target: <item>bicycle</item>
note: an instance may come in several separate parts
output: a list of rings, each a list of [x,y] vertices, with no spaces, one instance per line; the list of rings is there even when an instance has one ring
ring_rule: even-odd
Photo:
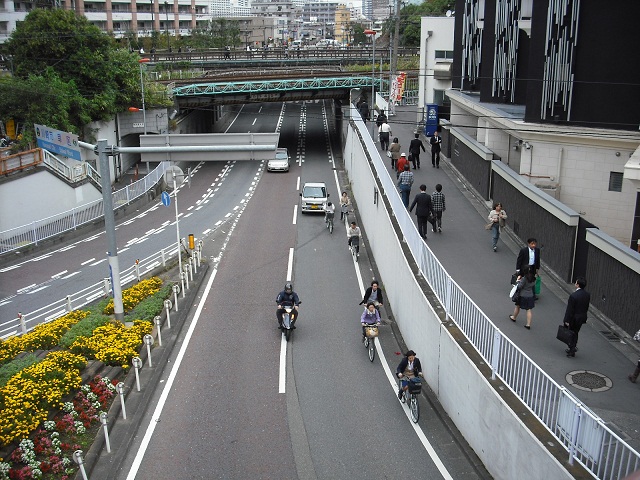
[[[373,362],[375,358],[375,339],[378,335],[378,327],[380,326],[380,322],[376,324],[363,324],[364,328],[364,336],[363,340],[364,346],[368,351],[368,355],[371,362]]]
[[[358,236],[351,236],[351,241],[349,246],[354,262],[358,262],[359,253],[360,237]]]
[[[334,223],[334,213],[332,212],[326,212],[325,215],[325,223],[331,234],[333,233]]]
[[[415,377],[405,380],[401,377],[399,381],[400,383],[400,387],[403,387],[403,382],[407,381],[408,388],[404,391],[400,402],[408,404],[411,418],[414,423],[418,423],[420,412],[418,399],[418,395],[421,393],[422,383],[422,379],[419,377]]]

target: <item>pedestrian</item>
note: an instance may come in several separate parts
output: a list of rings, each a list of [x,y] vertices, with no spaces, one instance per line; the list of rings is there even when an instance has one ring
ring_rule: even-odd
[[[578,334],[582,326],[587,320],[587,314],[590,302],[590,294],[585,289],[586,285],[586,281],[584,277],[577,277],[575,284],[576,290],[569,296],[563,322],[565,326],[575,333],[570,345],[566,351],[567,357],[575,357],[576,348],[578,340]]]
[[[435,234],[437,228],[438,232],[442,233],[442,214],[446,209],[445,200],[445,196],[442,192],[442,185],[437,183],[436,187],[436,191],[431,194],[432,208],[433,213],[434,217],[432,229]]]
[[[422,151],[426,151],[423,143],[419,137],[419,133],[415,133],[415,138],[411,140],[409,150],[414,169],[420,168],[420,148]]]
[[[410,171],[409,163],[405,163],[403,172],[398,176],[398,185],[401,195],[404,206],[408,208],[409,204],[410,193],[414,178],[413,172]]]
[[[369,107],[367,101],[364,99],[362,99],[359,104],[358,106],[358,110],[364,123],[366,124],[369,114]]]
[[[497,250],[497,243],[500,236],[500,229],[506,225],[507,214],[503,209],[501,203],[497,202],[498,203],[494,203],[493,210],[489,213],[488,219],[491,225],[492,237],[492,248],[495,253]]]
[[[394,137],[392,142],[387,151],[391,153],[391,168],[395,170],[396,164],[400,156],[401,145],[400,145],[397,137]]]
[[[406,156],[405,152],[401,153],[400,157],[396,163],[396,178],[398,179],[401,173],[404,172],[404,167],[409,165],[409,163]]]
[[[432,159],[432,166],[438,168],[439,168],[440,156],[442,139],[439,135],[438,130],[436,130],[430,140]]]
[[[628,378],[632,383],[636,383],[637,379],[640,374],[640,360],[638,360],[638,362],[634,372],[628,376]]]
[[[421,184],[419,188],[420,192],[415,197],[409,209],[409,213],[413,210],[414,206],[416,207],[417,223],[419,235],[426,240],[427,238],[427,225],[429,221],[429,217],[432,212],[432,199],[430,195],[426,193],[426,184]]]
[[[509,315],[509,319],[515,322],[521,309],[526,311],[526,321],[525,328],[530,330],[532,318],[532,310],[535,305],[534,299],[535,275],[532,270],[530,270],[528,266],[524,266],[522,271],[522,275],[519,279],[517,285],[517,290],[519,293],[513,314]]]
[[[383,109],[381,112],[378,116],[376,120],[376,123],[377,127],[380,127],[383,123],[388,121],[387,117]]]
[[[535,276],[540,268],[540,250],[537,246],[537,241],[534,237],[527,239],[527,246],[522,248],[519,252],[516,264],[516,270],[521,277],[523,275],[522,271],[525,266],[529,266]]]
[[[340,218],[342,222],[347,215],[348,215],[348,211],[350,204],[351,203],[346,191],[343,191],[341,197],[340,201],[341,211],[341,216]]]
[[[385,119],[380,126],[378,130],[379,130],[379,137],[382,150],[386,151],[389,147],[389,142],[391,133],[391,129],[389,125]]]

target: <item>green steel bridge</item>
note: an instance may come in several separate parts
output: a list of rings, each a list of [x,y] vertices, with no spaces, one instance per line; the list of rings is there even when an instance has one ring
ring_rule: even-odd
[[[341,76],[335,75],[331,77],[303,78],[286,78],[274,79],[226,81],[207,83],[198,83],[172,87],[172,94],[181,108],[194,108],[209,105],[234,104],[240,104],[262,102],[277,102],[301,100],[332,99],[348,100],[352,89],[359,89],[369,93],[372,87],[379,91],[381,84],[381,80],[370,76],[352,75]]]

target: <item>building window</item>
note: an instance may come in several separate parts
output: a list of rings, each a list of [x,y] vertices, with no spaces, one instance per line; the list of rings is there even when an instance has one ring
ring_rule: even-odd
[[[609,185],[608,191],[622,192],[622,186],[623,178],[624,174],[619,172],[610,172]]]
[[[450,103],[450,99],[445,94],[445,90],[441,90],[435,89],[433,91],[433,103],[434,103],[440,106],[447,105],[451,104]]]
[[[454,52],[451,50],[436,50],[435,53],[435,58],[436,60],[440,59],[453,60],[453,56]]]

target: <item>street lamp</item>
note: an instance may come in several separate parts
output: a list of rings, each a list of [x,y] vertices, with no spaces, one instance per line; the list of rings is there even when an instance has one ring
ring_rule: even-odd
[[[376,31],[371,29],[372,30],[365,30],[364,34],[372,36],[372,77],[371,100],[371,114],[372,134],[372,138],[375,143],[375,122],[373,121],[374,117],[375,99],[375,47]]]
[[[138,60],[140,71],[140,78],[142,98],[142,105],[143,121],[144,135],[147,135],[146,110],[145,103],[145,98],[143,76],[143,71],[142,67],[144,63],[147,63],[151,60],[148,58],[141,58]],[[129,112],[138,112],[141,110],[133,106],[128,108]],[[147,172],[149,172],[149,162],[147,162]]]

